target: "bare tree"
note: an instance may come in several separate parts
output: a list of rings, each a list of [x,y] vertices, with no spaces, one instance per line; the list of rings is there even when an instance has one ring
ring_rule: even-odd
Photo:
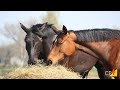
[[[21,22],[19,22],[15,24],[11,24],[7,23],[4,25],[4,29],[2,29],[0,33],[6,37],[7,38],[15,42],[13,44],[9,44],[9,45],[5,47],[6,46],[1,47],[0,52],[1,56],[0,54],[0,58],[4,59],[5,65],[9,63],[11,58],[14,57],[16,57],[22,60],[26,60],[27,63],[27,52],[26,52],[24,39],[26,34],[21,28],[19,23]],[[28,27],[30,27],[37,22],[37,20],[33,18],[32,18],[27,21],[21,23],[23,23]]]

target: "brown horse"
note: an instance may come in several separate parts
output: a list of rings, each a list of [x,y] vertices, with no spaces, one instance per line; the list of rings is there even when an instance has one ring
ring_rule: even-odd
[[[57,37],[57,42],[56,40],[57,45],[54,46],[49,55],[48,60],[51,60],[53,64],[64,58],[66,55],[69,56],[73,54],[76,50],[76,44],[74,44],[75,42],[86,47],[90,49],[99,56],[100,60],[107,66],[109,70],[116,69],[118,69],[118,77],[115,78],[120,78],[120,74],[119,76],[120,70],[120,39],[120,32],[119,30],[105,29],[98,29],[86,30],[74,31],[70,31],[68,32],[66,27],[64,25],[63,27],[63,31],[59,32],[55,31],[55,32],[58,36]],[[83,49],[83,50],[87,52],[87,51]]]
[[[89,72],[93,67],[94,66],[97,68],[98,74],[101,80],[102,79],[112,79],[108,76],[104,75],[104,72],[108,70],[107,67],[105,69],[105,65],[101,62],[96,54],[89,49],[82,46],[76,44],[76,48],[77,48],[79,49],[75,51],[72,55],[68,56],[67,56],[63,59],[61,59],[58,63],[72,69],[73,71],[78,72],[79,72],[80,76],[81,74],[83,79],[86,77],[87,78]],[[81,49],[84,49],[88,52],[85,52]]]

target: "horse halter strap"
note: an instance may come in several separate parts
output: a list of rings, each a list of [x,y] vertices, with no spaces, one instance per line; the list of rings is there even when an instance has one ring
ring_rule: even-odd
[[[67,37],[61,42],[59,43],[62,44],[69,38],[68,33],[67,32]]]
[[[68,35],[67,38],[58,44],[63,44],[69,37]],[[55,40],[54,40],[52,45],[54,45],[55,41],[56,43],[57,38],[56,36]]]

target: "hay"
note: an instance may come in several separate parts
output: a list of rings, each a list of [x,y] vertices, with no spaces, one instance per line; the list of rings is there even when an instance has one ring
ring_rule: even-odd
[[[3,79],[3,76],[0,76],[0,79]]]
[[[71,70],[59,65],[57,66],[50,66],[36,65],[37,66],[32,66],[20,67],[11,72],[6,75],[5,75],[3,79],[80,79],[80,78],[79,74],[72,71]]]

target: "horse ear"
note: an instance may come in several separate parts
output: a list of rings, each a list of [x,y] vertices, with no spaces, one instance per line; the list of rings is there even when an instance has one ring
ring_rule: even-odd
[[[67,29],[63,24],[63,28],[62,29],[64,34],[66,35],[67,33]]]
[[[53,24],[49,24],[50,28]]]
[[[47,24],[48,24],[48,22],[44,23]]]
[[[31,31],[27,28],[21,23],[20,24],[21,28],[27,33]]]

